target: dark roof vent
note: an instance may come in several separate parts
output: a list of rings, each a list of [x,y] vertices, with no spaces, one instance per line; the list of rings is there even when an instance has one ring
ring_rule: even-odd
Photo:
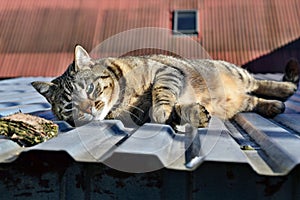
[[[176,34],[180,34],[178,33],[192,35],[197,35],[198,33],[198,11],[196,10],[177,10],[173,12],[173,33]]]

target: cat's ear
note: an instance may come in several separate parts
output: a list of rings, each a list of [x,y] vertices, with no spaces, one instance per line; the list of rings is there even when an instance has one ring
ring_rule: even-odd
[[[76,45],[75,50],[74,60],[75,62],[75,67],[80,69],[86,67],[90,65],[91,63],[92,62],[90,57],[86,50],[81,46],[80,45]]]
[[[53,83],[48,82],[34,81],[36,82],[32,82],[31,85],[42,95],[50,102],[53,96],[52,94],[54,90],[56,90],[57,87],[58,86]]]

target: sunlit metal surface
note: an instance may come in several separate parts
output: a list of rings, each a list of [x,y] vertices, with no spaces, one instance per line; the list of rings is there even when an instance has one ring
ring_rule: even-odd
[[[286,103],[286,112],[272,119],[266,119],[254,113],[242,113],[238,115],[231,121],[226,122],[213,118],[210,127],[196,130],[192,136],[175,133],[169,126],[154,124],[146,124],[136,129],[125,128],[120,121],[114,120],[99,122],[93,122],[82,127],[72,128],[66,122],[56,121],[60,127],[60,132],[58,136],[48,141],[29,148],[21,147],[8,139],[0,138],[0,163],[7,163],[13,162],[21,155],[32,151],[37,152],[65,152],[74,160],[80,162],[102,163],[121,171],[136,172],[152,171],[164,168],[189,171],[197,169],[205,162],[215,162],[240,163],[249,164],[256,173],[267,175],[283,175],[287,174],[300,163],[300,155],[298,151],[300,147],[299,129],[299,121],[300,95],[299,90]],[[52,78],[18,78],[0,81],[1,92],[0,101],[0,114],[3,116],[17,112],[31,113],[48,119],[55,120],[49,105],[44,98],[33,89],[29,82],[36,80],[48,80]],[[273,75],[269,79],[280,79],[281,74]],[[268,75],[257,75],[263,77],[268,77]],[[219,123],[213,127],[212,123]],[[121,161],[126,158],[126,163]]]

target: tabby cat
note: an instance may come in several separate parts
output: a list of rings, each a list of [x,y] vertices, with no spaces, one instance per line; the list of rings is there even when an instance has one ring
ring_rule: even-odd
[[[284,99],[293,94],[297,88],[295,84],[288,82],[278,82],[266,80],[256,80],[245,70],[228,62],[205,59],[201,60],[191,60],[163,55],[134,56],[115,58],[92,59],[84,49],[78,45],[75,49],[74,61],[62,75],[51,82],[32,82],[33,87],[51,103],[53,112],[60,120],[64,120],[73,125],[82,125],[92,120],[115,119],[121,119],[125,125],[131,123],[140,125],[147,122],[175,125],[189,123],[197,127],[207,127],[211,114],[225,120],[231,118],[236,114],[245,111],[255,111],[264,116],[271,117],[283,112],[285,107],[283,102],[278,100],[269,100],[253,96],[257,94]]]

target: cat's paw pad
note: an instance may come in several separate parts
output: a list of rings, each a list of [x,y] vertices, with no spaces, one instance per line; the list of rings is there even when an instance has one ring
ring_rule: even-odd
[[[285,104],[283,102],[275,100],[265,100],[264,102],[260,103],[258,110],[258,113],[266,117],[270,117],[270,118],[274,117],[278,114],[283,113],[285,109]]]

